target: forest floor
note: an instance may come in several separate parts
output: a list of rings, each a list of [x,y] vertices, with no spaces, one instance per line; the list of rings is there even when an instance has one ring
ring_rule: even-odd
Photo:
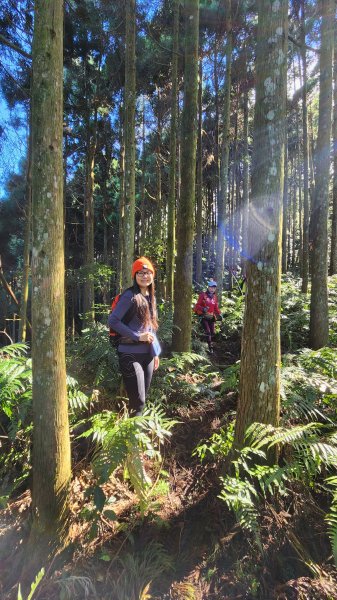
[[[149,500],[144,515],[139,511],[139,500],[123,477],[121,469],[117,470],[103,488],[116,516],[113,521],[102,517],[93,531],[91,523],[81,517],[89,502],[86,491],[94,482],[90,464],[90,449],[84,444],[73,446],[72,518],[72,542],[70,547],[46,572],[33,597],[40,600],[73,600],[77,599],[122,600],[170,599],[189,600],[293,600],[337,600],[337,581],[323,514],[299,489],[293,489],[290,498],[266,506],[261,525],[261,548],[257,548],[251,535],[242,530],[219,497],[221,465],[211,462],[203,464],[192,453],[197,444],[219,429],[236,407],[236,393],[229,391],[212,397],[201,398],[175,410],[175,417],[180,423],[174,427],[170,442],[166,444],[160,470],[167,474],[168,486],[157,487],[154,497]],[[0,513],[0,596],[2,600],[18,600],[16,576],[22,564],[22,549],[28,530],[30,494],[26,491]],[[218,344],[212,360],[215,369],[234,363],[238,359],[239,341],[233,340],[225,345]],[[146,471],[155,483],[158,474],[158,466],[145,459]],[[102,392],[101,402],[107,404],[112,400]]]

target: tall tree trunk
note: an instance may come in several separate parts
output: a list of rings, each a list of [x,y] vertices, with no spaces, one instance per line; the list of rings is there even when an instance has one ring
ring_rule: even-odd
[[[199,63],[199,75],[198,98],[198,124],[197,147],[197,198],[196,221],[196,274],[195,278],[197,283],[202,284],[202,227],[203,223],[202,216],[203,200],[202,187],[203,182],[202,175],[202,76],[202,59],[200,56]]]
[[[139,252],[140,255],[144,255],[144,246],[146,238],[146,202],[145,198],[146,190],[145,182],[146,160],[146,148],[145,125],[145,95],[143,95],[142,110],[142,167],[141,182],[141,186],[140,219],[140,229]]]
[[[33,52],[32,124],[32,194],[33,202],[32,307],[33,330],[32,341],[33,389],[33,486],[32,490],[33,508],[33,521],[27,556],[28,564],[37,555],[41,566],[53,548],[63,544],[68,536],[70,466],[70,448],[65,360],[64,247],[62,134],[63,124],[62,88],[63,84],[63,1],[56,0],[52,3],[41,0],[36,0],[35,8]]]
[[[177,270],[175,278],[175,298],[179,297],[179,303],[175,301],[174,310],[174,327],[172,343],[174,351],[183,352],[190,352],[191,342],[191,314],[192,292],[193,254],[194,220],[195,186],[197,123],[198,67],[199,17],[199,0],[185,0],[185,60],[184,83],[184,103],[182,117],[181,150],[181,171],[184,175],[181,182],[181,193],[178,207],[177,230]]]
[[[248,94],[248,90],[245,88],[243,102],[243,207],[242,230],[242,268],[244,275],[246,272],[246,265],[248,258],[248,230],[249,208],[249,148],[248,143],[249,127]]]
[[[121,104],[120,111],[120,160],[119,175],[120,185],[119,204],[118,208],[119,212],[118,241],[117,258],[118,262],[117,269],[117,289],[120,293],[122,289],[122,283],[123,263],[126,261],[123,255],[124,251],[123,234],[124,236],[124,213],[125,215],[124,206],[125,198],[124,194],[125,180],[125,149],[123,108]]]
[[[156,198],[154,204],[153,224],[152,233],[152,238],[155,243],[161,245],[166,236],[164,235],[163,220],[164,215],[162,197],[162,168],[161,147],[162,125],[162,120],[161,93],[158,87],[157,131],[156,158]],[[165,287],[163,277],[161,261],[161,250],[157,247],[157,267],[156,271],[157,287],[157,293],[160,298],[165,298]]]
[[[215,107],[214,138],[214,181],[213,185],[216,199],[218,199],[219,192],[220,188],[220,153],[219,134],[220,122],[219,97],[219,90],[218,57],[219,36],[216,32],[214,42],[214,57],[213,62],[214,84],[214,103]]]
[[[132,283],[131,271],[131,267],[134,257],[135,215],[135,117],[136,95],[136,61],[135,52],[136,30],[136,23],[135,0],[125,0],[126,14],[126,45],[125,68],[125,120],[124,124],[125,156],[124,210],[123,229],[123,239],[122,288],[126,288]]]
[[[287,234],[288,230],[288,158],[287,135],[287,130],[286,135],[284,153],[284,172],[283,193],[283,197],[282,210],[283,214],[282,223],[282,273],[287,273],[287,260],[288,250],[287,246],[288,238]]]
[[[174,20],[173,27],[172,73],[171,119],[170,130],[170,152],[169,175],[168,209],[167,254],[166,268],[167,276],[167,298],[173,300],[174,288],[174,274],[176,235],[175,237],[176,201],[177,141],[178,109],[178,63],[179,41],[179,0],[174,0],[173,9],[173,16]]]
[[[26,338],[27,322],[27,310],[29,287],[30,250],[31,246],[31,236],[32,214],[31,208],[32,200],[32,163],[31,154],[32,150],[31,143],[31,110],[29,119],[30,123],[29,130],[28,157],[28,162],[26,182],[26,211],[25,218],[24,239],[23,262],[22,289],[20,305],[19,342],[25,342]]]
[[[309,158],[308,135],[308,122],[307,99],[307,65],[305,43],[305,0],[301,0],[301,51],[301,55],[303,75],[302,98],[302,112],[303,134],[303,242],[302,265],[302,284],[301,291],[306,294],[308,290],[309,270]]]
[[[249,253],[251,258],[247,270],[247,291],[241,357],[240,392],[235,432],[235,445],[242,446],[247,427],[255,421],[277,425],[279,420],[280,360],[280,307],[281,267],[282,202],[283,188],[286,105],[287,33],[287,2],[259,0],[256,67],[256,96],[254,126],[254,141],[252,161],[252,183],[249,228]]]
[[[310,242],[312,249],[312,275],[310,314],[310,346],[315,349],[325,346],[328,342],[329,334],[328,307],[328,289],[327,284],[328,264],[328,217],[329,195],[330,149],[332,101],[332,68],[334,33],[333,29],[335,4],[334,0],[322,0],[321,4],[322,10],[321,35],[320,72],[319,113],[318,133],[315,159],[316,165],[315,191],[311,213],[310,234]]]
[[[220,187],[218,197],[217,241],[216,260],[216,277],[218,286],[217,291],[220,306],[221,306],[223,285],[224,267],[225,237],[226,204],[227,198],[228,178],[229,156],[230,141],[229,137],[230,131],[231,88],[232,54],[233,36],[231,18],[231,1],[228,0],[227,5],[228,16],[226,54],[226,84],[224,98],[222,135],[221,152],[220,175]]]
[[[297,223],[297,197],[296,174],[296,153],[292,159],[291,163],[292,167],[292,270],[293,274],[295,273],[296,263],[296,245]]]
[[[333,199],[332,222],[331,244],[330,267],[330,275],[333,275],[337,273],[337,25],[335,21],[335,30],[334,35],[335,39],[334,54],[334,98],[333,121],[333,147],[334,151],[333,158]]]
[[[93,123],[90,122],[90,108],[87,117],[87,136],[86,159],[85,184],[84,201],[84,255],[85,279],[83,289],[83,308],[84,322],[88,324],[93,322],[95,317],[94,306],[94,281],[93,277],[94,259],[94,170],[97,139],[97,109],[95,109]]]

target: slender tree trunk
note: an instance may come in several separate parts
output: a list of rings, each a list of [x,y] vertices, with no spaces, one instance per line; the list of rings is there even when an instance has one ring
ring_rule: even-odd
[[[295,273],[296,263],[296,246],[297,224],[297,198],[296,175],[296,160],[295,155],[291,161],[292,167],[292,226],[292,270],[293,274]]]
[[[90,108],[87,117],[87,137],[86,160],[85,186],[84,201],[84,255],[85,279],[83,289],[83,310],[84,322],[88,324],[93,322],[95,317],[94,306],[94,282],[93,278],[94,258],[94,170],[97,139],[97,110],[95,110],[93,123],[90,122]]]
[[[218,55],[219,37],[216,32],[214,42],[214,57],[213,61],[214,85],[214,103],[215,107],[214,138],[214,172],[213,185],[215,194],[216,202],[218,199],[220,188],[220,157],[219,130],[220,126],[219,103],[219,87],[218,64]]]
[[[20,307],[19,339],[20,342],[26,342],[27,318],[27,309],[29,289],[29,278],[30,258],[32,214],[31,208],[32,200],[32,167],[31,154],[32,150],[31,145],[31,115],[29,119],[30,122],[28,152],[28,163],[26,183],[26,209],[25,220],[24,239],[23,262],[22,289]]]
[[[252,161],[252,182],[249,229],[249,252],[251,259],[247,269],[247,291],[241,355],[240,393],[235,432],[235,445],[242,446],[247,427],[255,421],[277,425],[279,420],[280,360],[280,306],[282,209],[286,108],[287,28],[287,2],[259,0],[256,67],[256,97],[254,127],[254,141]]]
[[[184,102],[182,120],[181,170],[184,175],[181,182],[181,194],[178,208],[177,229],[177,270],[175,280],[175,297],[179,297],[179,303],[175,302],[174,311],[174,327],[172,343],[174,351],[183,352],[190,352],[191,342],[191,314],[192,292],[193,254],[194,220],[195,188],[197,125],[198,66],[199,18],[199,0],[186,0],[184,8],[185,12],[185,60],[184,83]]]
[[[162,127],[161,102],[161,93],[159,88],[158,90],[158,103],[157,126],[156,166],[156,199],[154,203],[152,238],[154,242],[161,244],[163,239],[165,239],[165,235],[163,236],[164,229],[163,228],[163,219],[164,215],[162,197],[162,169],[161,146]],[[165,298],[165,293],[161,261],[160,250],[157,255],[157,267],[156,271],[157,287],[157,293],[160,298]]]
[[[63,1],[56,0],[52,3],[41,0],[36,0],[35,8],[33,52],[32,124],[32,194],[33,202],[32,303],[33,332],[32,341],[33,389],[33,487],[32,491],[33,521],[27,556],[28,565],[37,557],[39,569],[54,548],[63,545],[68,535],[69,501],[69,488],[71,472],[65,361],[64,249],[63,188],[62,134],[63,124],[62,90],[63,86]],[[35,576],[36,570],[29,574]]]
[[[122,288],[126,288],[132,283],[131,271],[131,267],[134,257],[135,217],[135,117],[136,95],[136,59],[135,55],[136,25],[135,0],[125,0],[126,14],[126,45],[125,68],[125,118],[124,133],[125,145],[125,176],[124,199],[123,238]]]
[[[118,257],[117,276],[117,287],[119,293],[122,289],[122,283],[123,263],[125,262],[123,237],[124,233],[124,216],[125,212],[124,208],[125,196],[124,198],[125,176],[125,147],[123,119],[123,111],[121,105],[120,112],[120,144],[121,148],[120,153],[120,164],[119,175],[120,183],[119,206],[119,219],[118,240],[117,259]]]
[[[172,72],[171,120],[170,129],[170,152],[169,175],[168,210],[167,252],[166,270],[167,274],[167,298],[173,300],[174,286],[175,244],[176,246],[175,231],[176,207],[177,151],[178,99],[178,63],[179,41],[179,0],[174,0],[173,9],[173,15],[174,19],[173,28]]]
[[[303,74],[302,101],[303,142],[303,243],[302,266],[302,286],[301,291],[306,294],[308,290],[309,272],[309,159],[308,136],[307,92],[307,67],[305,43],[305,1],[301,0],[301,54]]]
[[[146,237],[146,225],[145,221],[146,217],[146,209],[145,211],[146,203],[145,199],[146,189],[145,183],[146,161],[146,157],[145,118],[145,97],[143,94],[142,119],[142,164],[141,187],[141,193],[140,216],[140,230],[139,253],[140,255],[144,255],[144,245]]]
[[[286,136],[284,154],[284,171],[283,194],[283,199],[282,208],[283,212],[282,225],[282,273],[287,273],[287,259],[288,251],[287,246],[288,238],[287,234],[288,228],[288,158],[287,135],[286,131]]]
[[[248,258],[248,230],[249,208],[249,147],[248,143],[249,127],[248,94],[248,90],[245,89],[243,101],[243,208],[242,231],[242,258],[243,256],[242,265],[244,275],[246,271],[246,265]]]
[[[334,54],[334,98],[333,121],[333,147],[334,151],[333,158],[333,198],[332,221],[331,244],[330,267],[330,275],[333,275],[337,273],[337,25],[335,21],[335,30],[334,35],[335,39]]]
[[[202,76],[202,59],[200,56],[199,63],[199,75],[198,98],[198,125],[197,148],[197,199],[196,222],[196,282],[202,285],[202,230],[203,222],[202,215],[203,201],[202,158]]]
[[[227,38],[226,53],[226,83],[224,99],[222,139],[221,148],[220,181],[220,188],[218,198],[217,240],[216,263],[216,277],[218,286],[217,293],[220,305],[221,305],[223,285],[224,267],[225,237],[226,204],[227,198],[229,157],[230,139],[229,140],[230,128],[231,90],[232,52],[233,38],[231,18],[231,2],[228,0],[227,4],[228,16]]]
[[[332,98],[332,67],[334,34],[333,29],[335,4],[334,0],[322,0],[320,71],[319,116],[317,144],[315,157],[316,167],[315,192],[311,214],[310,235],[310,242],[312,249],[312,275],[310,314],[310,344],[312,348],[317,349],[328,344],[329,336],[328,305],[328,290],[327,283],[328,263],[328,217],[329,195],[330,149]]]

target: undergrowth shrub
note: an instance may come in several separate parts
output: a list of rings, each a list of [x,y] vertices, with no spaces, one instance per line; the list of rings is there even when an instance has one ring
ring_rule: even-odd
[[[220,477],[221,491],[219,496],[233,512],[242,528],[252,533],[258,547],[262,550],[260,525],[262,512],[266,502],[290,494],[294,482],[298,482],[310,492],[314,501],[324,496],[331,509],[324,515],[328,526],[328,532],[337,566],[337,478],[336,474],[337,460],[337,429],[334,423],[311,423],[275,428],[270,425],[255,423],[249,427],[246,433],[244,447],[240,450],[232,449],[233,435],[233,424],[226,430],[221,430],[206,442],[200,443],[193,453],[204,460],[211,454],[215,459],[222,460],[231,452],[231,473]],[[281,456],[280,464],[269,464],[270,451],[277,446]]]
[[[118,568],[118,576],[111,581],[112,600],[132,600],[149,599],[153,597],[149,592],[152,584],[165,573],[173,569],[173,560],[162,545],[155,541],[151,541],[143,547],[138,550],[131,537],[131,546],[130,551],[126,552],[114,561]]]
[[[106,325],[101,323],[95,323],[82,331],[82,334],[76,338],[73,342],[69,342],[68,349],[70,363],[75,360],[82,376],[89,376],[91,384],[95,386],[101,385],[113,391],[117,391],[120,381],[117,351],[110,343],[109,338],[108,329]]]
[[[192,352],[184,353],[173,353],[171,358],[161,358],[160,365],[158,371],[153,379],[149,394],[149,400],[155,405],[164,405],[168,411],[175,410],[177,407],[188,404],[202,395],[204,397],[213,397],[218,395],[218,391],[212,391],[212,385],[216,379],[221,381],[218,372],[206,357]]]
[[[227,339],[235,335],[241,335],[245,302],[245,296],[239,291],[233,291],[230,297],[223,293],[223,297],[221,310],[223,314],[223,320],[220,326],[221,337]]]
[[[124,478],[129,480],[139,500],[141,513],[149,509],[153,495],[153,486],[144,470],[143,461],[144,456],[150,458],[152,462],[159,464],[159,474],[156,485],[160,482],[161,449],[165,441],[171,437],[171,430],[178,421],[166,417],[164,411],[153,407],[147,407],[142,416],[130,417],[126,410],[122,415],[109,411],[93,415],[88,423],[88,427],[79,437],[91,437],[96,444],[96,448],[93,458],[93,469],[97,479],[97,485],[88,491],[92,494],[95,507],[88,517],[98,519],[105,509],[106,497],[102,487],[117,468],[123,465],[124,471]],[[110,509],[107,516],[115,518]]]
[[[287,352],[296,350],[308,346],[309,334],[310,308],[310,294],[303,294],[301,291],[301,280],[287,273],[286,275],[282,275],[281,296],[281,344],[283,351]],[[332,346],[337,346],[337,276],[335,275],[328,278],[328,296],[329,318],[329,329],[330,327],[329,344]]]
[[[0,425],[3,434],[2,441],[2,451],[0,455],[0,505],[4,506],[7,502],[9,497],[27,480],[30,472],[30,455],[33,425],[32,420],[32,366],[31,359],[28,355],[28,346],[24,344],[12,344],[1,349],[0,354]],[[79,389],[78,382],[73,378],[67,376],[67,386],[69,406],[69,416],[70,426],[74,426],[79,418],[86,412],[92,400]]]
[[[283,351],[292,351],[308,345],[310,309],[310,295],[301,293],[301,281],[288,273],[282,276],[281,295],[281,344]]]
[[[284,422],[307,422],[311,420],[326,422],[327,421],[335,421],[337,410],[337,385],[336,381],[337,369],[337,349],[327,347],[314,351],[306,347],[294,354],[288,354],[283,356],[281,375],[281,398],[282,418]]]
[[[221,478],[221,490],[220,497],[235,514],[242,527],[252,533],[258,546],[262,549],[260,525],[262,514],[267,502],[274,501],[291,493],[295,482],[299,483],[306,494],[310,494],[313,503],[331,505],[325,517],[336,565],[337,561],[337,429],[336,425],[337,407],[337,386],[336,382],[337,348],[326,347],[315,351],[305,348],[283,357],[281,376],[282,381],[281,390],[281,427],[277,428],[263,424],[254,424],[247,430],[244,447],[240,451],[232,449],[234,434],[234,420],[227,425],[222,427],[207,440],[202,440],[193,453],[202,461],[210,461],[223,462],[225,457],[231,453],[231,473]],[[269,464],[270,452],[276,446],[281,454],[279,464]]]

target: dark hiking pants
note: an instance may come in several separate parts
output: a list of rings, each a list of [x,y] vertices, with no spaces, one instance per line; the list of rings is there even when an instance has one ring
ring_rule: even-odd
[[[144,354],[118,353],[120,369],[128,398],[129,398],[129,408],[130,416],[138,416],[142,414],[145,404],[147,393],[149,389],[153,373],[154,365],[154,358],[148,353]]]
[[[214,337],[215,329],[215,320],[210,320],[205,318],[201,318],[201,323],[205,333],[205,337],[207,342],[210,347],[211,345],[213,335]]]

